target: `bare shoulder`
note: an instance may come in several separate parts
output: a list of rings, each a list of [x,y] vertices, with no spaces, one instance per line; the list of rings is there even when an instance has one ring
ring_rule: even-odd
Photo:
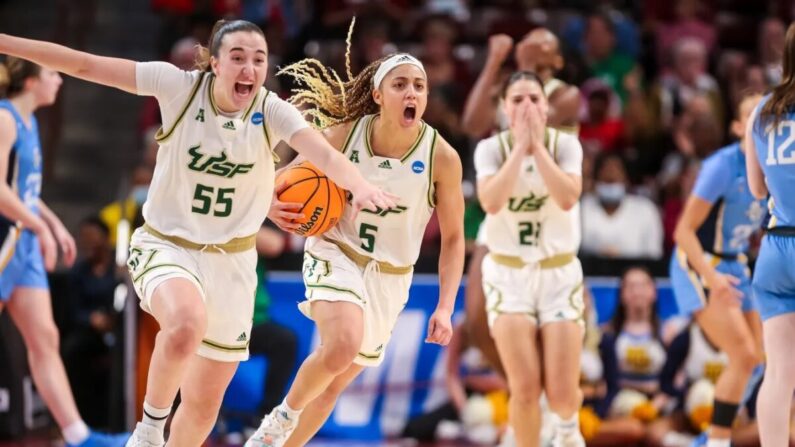
[[[10,111],[4,109],[0,109],[0,153],[6,154],[9,151],[17,137],[17,129],[15,120]]]
[[[17,131],[16,127],[16,123],[12,113],[8,110],[0,108],[0,133],[7,137],[12,136],[15,140]]]
[[[433,161],[435,166],[434,171],[440,173],[445,173],[455,174],[459,177],[461,176],[462,166],[461,160],[458,153],[445,139],[440,136],[437,136],[436,146]]]
[[[345,143],[356,122],[356,121],[345,122],[325,129],[322,132],[327,141],[335,148],[341,151]]]

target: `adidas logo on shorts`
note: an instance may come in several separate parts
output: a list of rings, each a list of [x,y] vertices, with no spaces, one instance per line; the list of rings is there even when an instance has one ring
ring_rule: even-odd
[[[243,342],[247,341],[247,336],[245,332],[244,332],[240,334],[236,341],[239,342]]]

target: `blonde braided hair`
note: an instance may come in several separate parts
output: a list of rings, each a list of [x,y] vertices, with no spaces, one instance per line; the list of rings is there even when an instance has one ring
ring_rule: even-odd
[[[343,82],[337,72],[313,58],[307,58],[282,68],[276,75],[287,75],[293,78],[301,87],[292,90],[292,96],[287,100],[301,110],[305,117],[308,117],[316,128],[323,129],[340,124],[353,121],[367,114],[376,114],[379,110],[379,105],[372,100],[373,78],[380,64],[392,55],[386,56],[369,64],[354,78],[350,66],[351,40],[355,21],[355,17],[351,22],[346,40],[346,50],[345,59],[347,80]]]

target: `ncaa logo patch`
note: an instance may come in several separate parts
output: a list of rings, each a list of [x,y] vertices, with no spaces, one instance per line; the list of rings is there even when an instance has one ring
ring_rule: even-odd
[[[425,165],[422,161],[416,160],[412,165],[412,170],[413,172],[418,174],[422,173],[425,169]]]
[[[263,120],[264,122],[264,117],[262,113],[258,112],[257,112],[253,114],[251,118],[251,122],[256,125],[262,124]]]

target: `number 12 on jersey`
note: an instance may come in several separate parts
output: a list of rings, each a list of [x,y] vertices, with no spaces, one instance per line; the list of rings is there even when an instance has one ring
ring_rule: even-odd
[[[518,222],[519,230],[519,244],[524,245],[534,246],[538,244],[538,240],[541,228],[541,222]]]

